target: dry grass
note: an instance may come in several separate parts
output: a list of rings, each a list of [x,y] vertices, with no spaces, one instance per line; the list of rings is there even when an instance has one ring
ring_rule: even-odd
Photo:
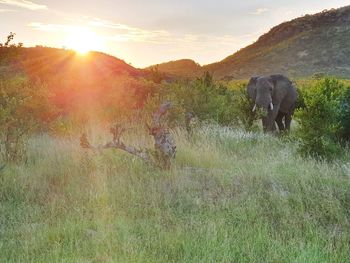
[[[295,152],[296,145],[287,139],[281,139],[257,133],[247,133],[226,128],[207,126],[199,129],[191,139],[187,139],[183,130],[174,130],[179,152],[171,171],[162,171],[146,165],[142,161],[122,152],[110,150],[98,153],[86,152],[80,148],[78,140],[55,139],[45,136],[33,138],[30,142],[29,157],[26,164],[7,166],[0,176],[0,262],[338,262],[347,262],[350,257],[350,162],[349,154],[343,162],[331,164],[302,159]],[[151,139],[137,132],[127,134],[125,140],[131,143],[137,138],[138,144],[152,146]],[[106,136],[91,131],[89,135],[94,142],[102,142]]]

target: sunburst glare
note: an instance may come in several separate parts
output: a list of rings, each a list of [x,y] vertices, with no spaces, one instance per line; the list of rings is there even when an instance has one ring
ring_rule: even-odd
[[[103,43],[102,38],[95,33],[85,28],[75,28],[70,31],[70,34],[66,37],[65,45],[66,47],[74,50],[80,54],[85,54],[91,51],[96,50],[94,51],[102,50],[103,48]]]

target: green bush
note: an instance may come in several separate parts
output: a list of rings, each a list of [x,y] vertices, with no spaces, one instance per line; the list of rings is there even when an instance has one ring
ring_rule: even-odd
[[[49,117],[52,107],[49,106],[48,99],[47,88],[43,85],[39,83],[32,83],[24,78],[18,77],[7,79],[8,80],[0,80],[0,154],[3,160],[7,162],[12,161],[18,161],[23,159],[25,155],[27,137],[33,132],[41,128],[45,128],[45,123],[49,122]]]
[[[233,106],[236,118],[236,120],[245,130],[250,131],[255,130],[256,127],[255,122],[259,117],[257,113],[252,111],[252,110],[254,106],[254,102],[249,96],[246,90],[246,82],[244,85],[243,83],[238,85],[239,86],[234,89],[234,101]]]
[[[296,87],[298,95],[295,107],[295,109],[301,109],[305,108],[304,93],[304,89],[301,87],[298,86]]]
[[[304,107],[299,109],[296,114],[299,121],[299,126],[298,135],[301,140],[299,150],[304,155],[310,155],[314,157],[330,160],[340,154],[342,150],[341,146],[349,139],[350,113],[349,107],[350,89],[337,79],[331,78],[325,78],[314,83],[310,88],[303,91]]]
[[[348,87],[345,91],[340,101],[339,108],[339,119],[341,124],[341,128],[339,132],[340,137],[341,139],[346,141],[350,141],[350,88]]]
[[[143,109],[143,115],[141,116],[141,120],[146,123],[150,123],[152,120],[153,113],[157,111],[160,105],[166,101],[171,101],[172,105],[169,110],[166,118],[167,126],[173,128],[177,126],[182,126],[185,122],[185,113],[186,115],[185,109],[183,106],[183,102],[180,98],[176,97],[174,93],[165,91],[166,88],[163,86],[153,95],[148,97],[146,101],[145,105]]]
[[[222,84],[215,83],[209,73],[205,73],[202,78],[199,78],[192,82],[188,89],[188,92],[184,93],[185,108],[187,109],[187,112],[193,112],[200,120],[207,121],[214,121],[218,123],[224,125],[228,125],[233,123],[235,119],[235,115],[232,107],[234,98],[234,93]]]
[[[158,88],[146,104],[146,109],[155,107],[160,104],[160,102],[167,100],[172,101],[174,105],[173,111],[180,115],[170,118],[171,120],[183,123],[185,113],[191,113],[201,121],[215,122],[222,125],[229,125],[235,122],[236,118],[235,110],[232,106],[234,102],[234,92],[221,83],[217,83],[214,81],[209,73],[205,73],[203,76],[192,81],[183,81],[176,83],[164,83],[158,86]]]

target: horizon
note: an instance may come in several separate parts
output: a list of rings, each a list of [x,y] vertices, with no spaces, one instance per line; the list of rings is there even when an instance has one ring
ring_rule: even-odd
[[[116,57],[138,68],[142,68],[161,63],[183,59],[190,59],[201,65],[208,64],[219,61],[256,41],[260,35],[266,33],[273,27],[279,24],[307,14],[312,14],[320,12],[326,9],[339,8],[348,5],[348,1],[336,0],[321,3],[313,0],[306,3],[299,0],[292,3],[285,1],[252,1],[243,4],[225,0],[220,0],[220,5],[205,1],[199,4],[192,0],[187,2],[181,1],[174,5],[169,2],[153,0],[140,8],[138,0],[125,3],[102,0],[97,7],[93,1],[84,2],[80,1],[70,4],[69,8],[62,2],[52,0],[40,1],[10,0],[0,0],[0,23],[4,24],[1,39],[5,39],[9,32],[16,33],[15,42],[22,42],[26,48],[38,45],[56,48],[73,49],[83,54],[89,51],[99,51]],[[115,7],[116,13],[111,14]]]

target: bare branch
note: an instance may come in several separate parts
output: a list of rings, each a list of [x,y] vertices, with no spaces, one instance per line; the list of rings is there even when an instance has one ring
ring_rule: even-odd
[[[127,152],[141,158],[142,159],[147,162],[151,162],[151,159],[147,153],[134,147],[124,145],[124,143],[120,142],[120,138],[117,140],[101,145],[95,146],[91,145],[87,139],[86,134],[83,134],[80,139],[80,144],[82,148],[94,150],[111,149],[119,149]]]
[[[126,129],[117,124],[109,130],[113,136],[113,140],[103,145],[93,146],[88,141],[86,134],[83,134],[80,139],[80,144],[82,148],[92,149],[93,150],[110,149],[110,148],[122,150],[138,157],[142,159],[147,162],[164,169],[169,169],[171,164],[171,159],[175,157],[176,149],[175,142],[170,133],[165,127],[163,120],[168,110],[171,106],[171,102],[166,102],[160,106],[159,111],[153,114],[153,119],[151,127],[148,126],[149,134],[153,136],[155,141],[153,154],[151,150],[141,150],[131,146],[126,146],[121,140],[121,136]]]

